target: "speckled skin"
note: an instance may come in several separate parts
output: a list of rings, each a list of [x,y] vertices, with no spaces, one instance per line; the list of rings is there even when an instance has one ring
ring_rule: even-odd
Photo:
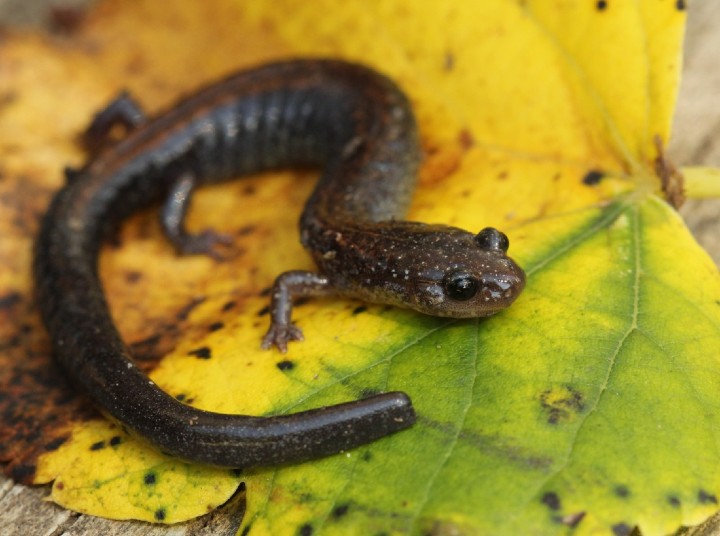
[[[386,393],[360,401],[285,416],[257,417],[211,413],[186,406],[162,391],[137,369],[111,318],[97,274],[97,259],[102,239],[127,216],[145,205],[167,198],[163,214],[164,229],[180,251],[216,254],[215,245],[222,238],[215,234],[189,235],[182,222],[193,189],[199,184],[221,181],[266,169],[310,165],[322,167],[323,174],[301,218],[302,241],[318,263],[319,273],[289,272],[279,276],[273,288],[272,324],[263,344],[284,350],[288,341],[301,338],[301,331],[291,323],[292,298],[302,295],[337,294],[409,307],[440,316],[487,316],[512,302],[524,285],[523,272],[505,256],[507,239],[492,228],[476,236],[456,228],[398,221],[404,216],[414,187],[420,153],[415,122],[407,99],[390,80],[364,67],[337,61],[297,60],[238,73],[191,96],[150,121],[126,94],[98,115],[88,131],[100,147],[114,124],[128,126],[127,137],[101,151],[97,149],[83,169],[68,172],[69,183],[59,191],[47,210],[36,244],[34,274],[40,308],[59,363],[105,413],[162,450],[185,459],[222,466],[243,467],[303,461],[345,450],[410,426],[416,418],[410,401],[404,393]]]

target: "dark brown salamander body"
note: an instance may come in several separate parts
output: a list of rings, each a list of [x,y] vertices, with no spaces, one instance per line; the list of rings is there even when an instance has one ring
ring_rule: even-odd
[[[87,132],[93,147],[102,146],[113,127],[122,124],[129,131],[122,140],[93,155],[83,169],[68,172],[68,183],[52,200],[37,240],[34,273],[40,307],[60,364],[107,414],[163,451],[190,460],[222,466],[243,467],[300,461],[342,451],[410,426],[416,417],[405,393],[387,393],[358,401],[286,416],[256,417],[212,413],[186,406],[162,391],[137,369],[112,320],[96,270],[101,240],[129,214],[148,204],[166,199],[162,221],[167,235],[180,251],[215,254],[214,245],[223,238],[212,233],[186,234],[182,221],[194,187],[268,169],[313,165],[324,172],[301,218],[302,242],[316,260],[320,273],[288,272],[279,276],[273,288],[272,325],[262,344],[285,351],[288,340],[301,339],[301,331],[290,322],[292,297],[333,294],[408,307],[433,315],[463,317],[486,316],[511,304],[524,285],[524,274],[506,255],[507,237],[492,228],[475,235],[452,227],[397,221],[404,217],[414,186],[420,154],[415,121],[406,98],[392,82],[367,68],[338,61],[302,60],[269,65],[237,74],[194,95],[149,121],[131,98],[124,94],[97,116]]]

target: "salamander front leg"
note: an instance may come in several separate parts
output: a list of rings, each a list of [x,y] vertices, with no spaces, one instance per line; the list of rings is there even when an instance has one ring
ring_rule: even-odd
[[[220,261],[223,257],[217,249],[217,245],[229,245],[233,239],[228,235],[221,234],[211,230],[206,230],[197,234],[191,234],[186,231],[184,222],[194,189],[196,180],[192,174],[187,173],[180,176],[173,185],[169,193],[161,213],[161,221],[165,234],[180,254],[204,254]]]
[[[102,110],[97,113],[82,137],[82,142],[91,155],[97,154],[100,150],[112,137],[117,135],[116,128],[122,127],[126,133],[142,125],[147,119],[146,115],[140,106],[127,91],[123,91]]]
[[[304,340],[302,332],[291,320],[293,302],[294,298],[311,296],[315,297],[335,293],[327,277],[316,273],[304,271],[287,271],[277,277],[272,288],[271,313],[271,325],[262,342],[262,348],[267,349],[274,345],[284,354],[287,350],[287,342],[292,341]]]

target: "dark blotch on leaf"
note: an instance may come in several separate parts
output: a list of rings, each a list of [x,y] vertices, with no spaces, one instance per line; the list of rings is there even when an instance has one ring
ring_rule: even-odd
[[[312,536],[313,532],[314,532],[312,526],[309,524],[305,524],[300,527],[300,528],[298,532],[299,536]]]
[[[27,482],[29,480],[35,475],[36,469],[36,465],[24,464],[19,464],[12,467],[11,471],[11,475],[12,479],[19,482],[23,481]]]
[[[154,516],[157,521],[162,521],[166,518],[166,514],[165,510],[161,508],[161,509],[156,510]]]
[[[271,306],[267,305],[258,311],[257,316],[262,316],[260,317],[267,315],[270,311],[270,307]]]
[[[206,297],[202,296],[193,298],[190,302],[181,308],[176,315],[177,320],[186,320],[194,309],[201,304],[206,301]]]
[[[614,493],[619,497],[624,498],[628,497],[630,495],[630,491],[628,487],[624,485],[617,485],[614,489]]]
[[[335,519],[339,519],[345,516],[347,513],[349,509],[349,504],[343,504],[334,508],[332,512],[332,517]]]
[[[188,354],[196,357],[200,359],[211,359],[211,349],[206,346],[189,351]]]
[[[54,451],[58,449],[61,445],[65,443],[68,438],[66,437],[58,437],[48,442],[44,447],[46,451]]]
[[[604,175],[603,171],[595,170],[591,170],[586,173],[582,180],[583,184],[590,186],[597,185],[603,179]]]
[[[186,395],[183,393],[181,393],[175,396],[176,400],[181,401],[181,402],[185,400],[186,399]]]
[[[667,497],[667,500],[670,505],[676,508],[680,508],[681,503],[680,499],[676,496],[672,495]]]
[[[357,306],[359,307],[355,307],[352,312],[353,315],[357,315],[367,311],[367,307],[365,306]]]
[[[547,492],[541,497],[541,502],[547,506],[552,510],[556,511],[561,508],[561,502],[559,496],[554,492]]]
[[[373,457],[372,453],[369,451],[367,451],[362,454],[361,459],[364,461],[369,462]]]
[[[612,526],[612,531],[615,536],[629,536],[634,528],[625,523],[619,523]]]
[[[13,306],[19,303],[22,299],[22,295],[17,291],[13,291],[3,296],[0,296],[0,309],[8,309]]]
[[[224,327],[224,323],[222,322],[215,322],[210,325],[209,328],[208,328],[210,332],[213,332],[221,329]]]
[[[698,501],[703,504],[707,504],[710,503],[714,504],[718,504],[718,500],[716,496],[702,489],[700,489],[698,493]]]
[[[288,371],[294,369],[295,365],[294,362],[288,360],[284,360],[277,363],[277,368],[282,371]]]
[[[223,312],[226,312],[235,307],[236,303],[236,302],[231,300],[231,301],[226,302],[223,306],[222,309]]]
[[[94,451],[100,450],[106,447],[105,441],[98,441],[90,446],[90,451]]]
[[[605,10],[608,6],[608,4],[606,0],[598,0],[596,4],[597,9],[600,11],[601,11]]]
[[[144,483],[147,485],[153,485],[157,482],[157,477],[155,473],[151,471],[151,472],[146,473],[144,476]]]
[[[109,445],[115,447],[113,446],[117,446],[122,442],[122,438],[119,436],[113,436],[109,441]]]
[[[243,530],[241,534],[241,536],[248,536],[252,526],[253,525],[249,524]]]
[[[569,420],[576,414],[581,413],[584,409],[584,399],[583,394],[571,386],[556,386],[541,393],[540,398],[541,407],[547,412],[547,422],[552,425],[555,425],[562,421]]]
[[[686,9],[686,4],[685,0],[677,0],[676,3],[676,9],[682,11]]]

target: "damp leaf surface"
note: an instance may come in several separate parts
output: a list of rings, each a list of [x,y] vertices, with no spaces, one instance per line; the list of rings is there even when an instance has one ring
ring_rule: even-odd
[[[410,218],[476,229],[494,225],[510,235],[512,256],[528,270],[528,288],[511,309],[487,320],[454,321],[344,300],[322,300],[298,307],[296,318],[307,338],[283,356],[258,349],[267,322],[265,289],[282,270],[312,268],[298,241],[296,221],[314,182],[314,173],[283,172],[207,188],[196,197],[189,225],[233,232],[235,256],[227,262],[174,257],[150,211],[132,218],[120,235],[121,246],[104,250],[100,270],[118,326],[155,382],[182,402],[215,411],[259,415],[285,413],[358,398],[372,391],[404,390],[412,397],[419,419],[412,429],[350,452],[293,467],[233,471],[194,467],[162,456],[101,420],[64,422],[62,445],[39,458],[34,482],[53,482],[52,499],[68,508],[108,517],[174,522],[196,516],[223,502],[243,480],[248,501],[242,534],[567,534],[626,534],[637,524],[645,534],[665,534],[714,512],[719,491],[716,383],[720,367],[715,351],[720,341],[720,285],[716,269],[669,206],[660,199],[655,160],[667,140],[676,91],[684,17],[683,2],[648,0],[617,2],[471,1],[446,5],[402,2],[243,2],[179,2],[171,13],[158,2],[117,0],[101,3],[77,33],[61,41],[14,35],[0,51],[0,64],[13,67],[0,88],[23,97],[2,101],[3,196],[28,209],[26,229],[17,230],[18,208],[1,222],[14,240],[0,242],[0,259],[14,259],[0,290],[29,297],[29,247],[36,213],[61,184],[61,167],[84,158],[72,141],[98,107],[126,86],[151,112],[200,85],[235,69],[276,58],[303,55],[335,56],[367,63],[390,75],[408,92],[417,112],[426,156]],[[39,327],[32,339],[39,359],[49,355]],[[82,73],[69,83],[66,72]]]

